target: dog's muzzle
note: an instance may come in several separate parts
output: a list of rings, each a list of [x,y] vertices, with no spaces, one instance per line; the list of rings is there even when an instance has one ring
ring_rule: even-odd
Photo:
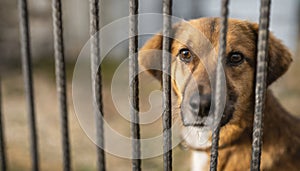
[[[181,105],[181,112],[183,124],[185,126],[194,126],[198,127],[207,126],[208,122],[211,104],[211,94],[203,94],[195,93],[191,95],[189,99],[184,99],[182,104]]]

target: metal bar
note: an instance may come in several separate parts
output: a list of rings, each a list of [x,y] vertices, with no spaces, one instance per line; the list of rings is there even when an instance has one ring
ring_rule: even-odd
[[[131,124],[132,146],[132,170],[135,171],[140,171],[141,169],[141,164],[140,137],[139,114],[139,89],[138,66],[138,12],[138,6],[139,8],[138,0],[130,0],[129,3],[129,19],[130,17],[129,24],[129,85],[130,89],[129,96],[131,106],[130,108]]]
[[[106,169],[105,159],[104,144],[104,138],[103,117],[104,117],[103,113],[102,90],[102,80],[100,60],[101,60],[100,55],[100,32],[98,32],[100,28],[100,15],[99,17],[100,9],[99,4],[100,4],[99,0],[90,0],[90,25],[91,47],[91,70],[93,96],[94,107],[95,117],[96,132],[97,154],[97,160],[98,170],[101,171],[105,171]],[[101,116],[97,116],[100,112]]]
[[[66,171],[70,171],[71,169],[70,145],[69,139],[68,120],[67,100],[66,87],[66,78],[64,48],[63,34],[62,17],[62,11],[61,0],[53,0],[52,3],[53,22],[54,42],[55,60],[56,82],[58,96],[60,113],[61,117],[62,144],[63,149],[63,170]]]
[[[171,57],[170,53],[171,47],[171,36],[172,22],[171,18],[172,12],[172,0],[163,0],[163,38],[162,67],[163,75],[162,73],[163,99],[163,113],[162,117],[163,125],[163,129],[164,145],[163,149],[164,155],[163,154],[164,166],[164,171],[171,171],[172,169],[172,133],[171,128],[172,124],[171,121],[172,117],[171,104],[171,78],[170,74],[171,70]]]
[[[218,153],[219,139],[220,127],[220,123],[218,118],[220,118],[218,115],[222,112],[220,107],[221,101],[221,83],[222,63],[222,59],[225,58],[226,54],[226,42],[228,23],[228,15],[229,11],[228,8],[229,0],[222,0],[221,15],[221,23],[220,34],[220,38],[219,42],[220,46],[218,57],[217,67],[216,71],[216,75],[215,98],[215,107],[214,105],[215,113],[214,111],[215,115],[214,117],[217,122],[215,126],[217,126],[213,129],[212,140],[211,154],[210,165],[210,171],[215,171],[217,170],[218,162]]]
[[[6,171],[7,170],[6,159],[5,142],[4,126],[3,122],[2,105],[2,87],[1,76],[0,79],[0,155],[1,169],[2,171]]]
[[[263,116],[265,100],[266,88],[267,67],[268,67],[267,61],[268,49],[269,29],[268,31],[269,26],[270,14],[270,8],[271,0],[261,0],[260,15],[259,27],[258,40],[258,49],[257,60],[256,75],[255,98],[255,106],[253,126],[253,131],[252,152],[251,167],[251,171],[260,171],[261,148],[262,144],[263,128]]]
[[[28,13],[27,4],[27,0],[20,0],[18,1],[20,16],[20,35],[21,51],[22,65],[24,80],[25,89],[27,102],[29,119],[31,147],[32,169],[32,170],[37,171],[39,170],[39,163],[37,135],[36,121],[35,114],[33,83],[32,73],[31,58],[30,36],[29,25]]]
[[[129,13],[130,17],[129,30],[129,77],[130,83],[129,81],[130,91],[129,95],[131,107],[130,115],[131,117],[131,124],[132,146],[132,169],[133,171],[137,171],[141,170],[141,164],[140,137],[139,114],[139,91],[138,86],[139,88],[138,71],[138,53],[137,55],[138,47],[138,15],[137,17],[138,11],[138,0],[130,0],[130,8]]]

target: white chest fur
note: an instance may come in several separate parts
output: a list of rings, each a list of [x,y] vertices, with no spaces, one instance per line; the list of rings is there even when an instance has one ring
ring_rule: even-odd
[[[191,167],[191,171],[205,171],[207,168],[209,160],[209,157],[207,153],[206,152],[198,151],[193,151],[192,154]]]

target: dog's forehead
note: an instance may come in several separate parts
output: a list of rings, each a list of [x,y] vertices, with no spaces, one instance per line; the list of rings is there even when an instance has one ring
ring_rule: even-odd
[[[175,25],[174,30],[174,40],[172,44],[172,53],[177,53],[179,49],[186,48],[187,48],[195,53],[199,53],[204,54],[202,51],[204,50],[209,51],[213,49],[213,46],[214,40],[211,40],[209,36],[208,37],[207,29],[204,29],[198,26],[201,26],[197,23],[186,22],[182,22],[180,23]]]
[[[184,21],[175,25],[174,26],[174,41],[172,45],[172,52],[177,53],[179,49],[186,47],[194,51],[202,52],[205,47],[211,50],[214,48],[217,50],[219,46],[220,22],[221,20],[218,18],[202,18],[188,21]],[[247,51],[255,51],[256,47],[257,32],[254,28],[254,24],[246,21],[233,19],[228,19],[227,44],[227,51],[241,51],[247,53]],[[252,56],[252,53],[247,55]]]

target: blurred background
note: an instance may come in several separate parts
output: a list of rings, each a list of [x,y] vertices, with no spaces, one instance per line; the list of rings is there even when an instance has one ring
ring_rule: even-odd
[[[36,105],[37,125],[38,130],[41,170],[62,170],[62,161],[60,125],[55,83],[51,0],[28,0],[30,20],[31,44]],[[3,104],[3,110],[8,161],[9,170],[31,170],[30,157],[29,132],[27,112],[21,68],[21,59],[20,55],[18,6],[16,0],[0,0],[0,73],[2,78]],[[65,51],[67,63],[68,95],[72,164],[74,170],[83,171],[96,170],[96,159],[95,146],[81,128],[74,111],[71,92],[73,71],[79,53],[89,38],[89,1],[75,0],[63,0],[63,20],[65,44]],[[298,55],[300,51],[300,26],[300,1],[296,0],[283,1],[279,0],[273,0],[271,12],[271,31],[287,45],[292,52],[294,61],[288,73],[272,86],[276,95],[289,112],[300,116],[300,108],[299,104],[300,94],[300,63]],[[105,120],[116,130],[129,137],[129,122],[119,115],[114,105],[111,95],[110,84],[115,71],[122,61],[128,57],[128,41],[123,41],[110,51],[103,64],[104,88],[103,86]],[[177,17],[187,20],[201,17],[220,16],[220,0],[173,0],[173,14]],[[257,22],[259,17],[259,1],[239,0],[231,0],[230,5],[230,17]],[[128,1],[120,0],[102,0],[101,11],[102,26],[106,25],[128,15]],[[189,151],[176,147],[174,151],[174,170],[189,170]],[[107,154],[107,170],[130,170],[131,165],[130,160]],[[162,0],[140,0],[140,13],[162,13]],[[157,119],[154,123],[142,125],[141,130],[144,137],[156,135],[161,132],[161,121]],[[143,170],[162,170],[162,156],[143,160]],[[157,25],[157,32],[161,29],[161,21],[154,20],[140,23],[140,29],[146,28],[150,25]],[[149,107],[146,95],[141,101],[142,109]],[[140,40],[140,46],[150,37],[144,36]],[[125,82],[119,88],[127,89],[129,84]],[[112,29],[110,37],[118,34]],[[159,83],[152,79],[153,83],[159,88]],[[124,27],[125,32],[119,34],[126,34],[128,29]]]

